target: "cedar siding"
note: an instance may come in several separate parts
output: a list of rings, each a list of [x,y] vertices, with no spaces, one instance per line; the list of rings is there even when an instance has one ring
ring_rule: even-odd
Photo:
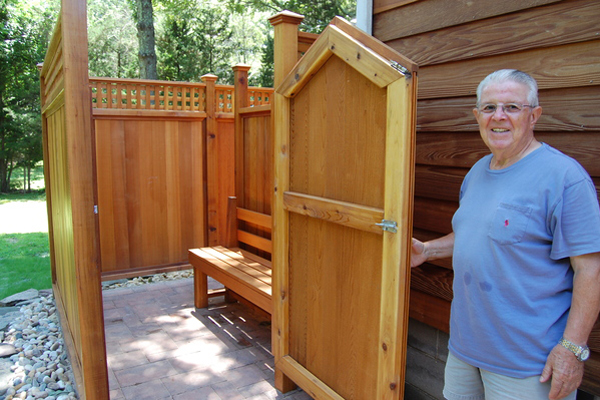
[[[452,216],[457,207],[460,184],[468,170],[478,159],[489,152],[480,138],[476,122],[471,111],[476,101],[475,92],[477,84],[489,73],[502,68],[516,68],[529,73],[538,81],[540,102],[544,112],[536,127],[536,137],[578,160],[590,174],[600,194],[600,51],[600,2],[588,0],[469,1],[419,0],[374,0],[373,35],[419,65],[419,75],[414,223],[414,236],[421,239],[428,239],[450,232]],[[411,317],[442,330],[448,331],[449,303],[452,297],[451,282],[453,276],[450,260],[440,260],[413,270],[411,302]],[[600,396],[600,321],[589,340],[593,358],[586,363],[586,372],[582,389]]]

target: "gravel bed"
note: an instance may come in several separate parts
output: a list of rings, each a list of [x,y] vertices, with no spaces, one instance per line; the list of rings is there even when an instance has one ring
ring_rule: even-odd
[[[0,326],[0,400],[33,400],[37,399],[56,400],[68,400],[77,399],[73,374],[64,343],[52,290],[39,291],[37,297],[23,302],[14,307],[0,307],[2,319],[11,321],[5,326]],[[193,276],[193,270],[181,271],[107,282],[103,282],[103,291],[124,287],[133,287],[151,283],[188,278]]]
[[[19,399],[31,400],[36,399],[59,400],[77,399],[74,387],[72,369],[68,361],[53,295],[44,291],[42,295],[21,306],[18,312],[5,315],[14,318],[7,330],[0,333],[4,349],[8,351],[12,350],[16,353],[7,358],[3,358],[4,368],[3,381],[0,387],[0,397],[6,400]],[[8,362],[10,367],[6,368]]]

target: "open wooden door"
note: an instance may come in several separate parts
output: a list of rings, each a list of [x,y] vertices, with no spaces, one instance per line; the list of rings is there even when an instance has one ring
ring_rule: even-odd
[[[274,273],[273,348],[275,359],[277,389],[288,390],[292,380],[316,399],[403,399],[410,268],[409,263],[412,228],[412,214],[416,95],[416,65],[380,42],[356,29],[337,17],[326,29],[276,90],[275,106]]]

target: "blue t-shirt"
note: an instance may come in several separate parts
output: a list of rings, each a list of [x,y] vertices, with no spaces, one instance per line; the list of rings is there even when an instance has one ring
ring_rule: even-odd
[[[491,154],[476,163],[466,176],[461,188],[460,205],[452,220],[455,237],[453,259],[454,277],[449,348],[455,356],[472,365],[492,372],[519,378],[540,375],[549,353],[561,337],[565,328],[572,297],[573,275],[569,257],[600,251],[600,209],[595,188],[587,172],[574,160],[545,144],[513,165],[501,170],[490,170]]]

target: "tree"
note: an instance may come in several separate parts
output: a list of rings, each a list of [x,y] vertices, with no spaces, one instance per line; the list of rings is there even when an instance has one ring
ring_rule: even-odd
[[[266,38],[262,49],[261,66],[257,74],[255,79],[252,79],[251,84],[264,87],[273,87],[274,83],[274,39],[272,35],[268,35]]]
[[[198,41],[194,34],[194,17],[190,15],[189,9],[179,13],[167,12],[162,23],[162,31],[158,36],[157,40],[158,60],[160,75],[161,79],[180,81],[198,81],[201,75],[198,67],[200,56]]]
[[[154,18],[153,7],[152,0],[134,0],[135,6],[133,15],[137,25],[139,45],[138,58],[139,56],[139,73],[141,79],[158,79],[157,70],[157,60],[155,48],[155,41]]]
[[[136,26],[133,20],[132,7],[120,0],[88,0],[88,22],[89,72],[90,76],[125,78],[135,78],[139,76],[138,58],[136,54],[138,47]]]
[[[350,20],[355,16],[356,8],[356,0],[227,0],[231,8],[241,12],[246,9],[251,8],[262,11],[267,11],[273,14],[286,10],[298,13],[305,17],[300,26],[301,30],[313,33],[320,33],[329,23],[336,16],[340,16]],[[264,42],[260,69],[258,73],[258,78],[262,85],[272,84],[273,80],[273,48],[272,37],[267,37]]]
[[[0,192],[10,191],[10,180],[12,172],[18,165],[25,166],[33,165],[42,158],[40,150],[41,144],[41,133],[39,95],[39,75],[36,65],[43,60],[51,29],[50,21],[56,20],[56,3],[42,6],[33,2],[19,3],[15,0],[0,0],[0,90]],[[40,146],[32,145],[36,141]]]
[[[301,30],[314,33],[320,33],[329,23],[336,16],[341,16],[350,20],[355,16],[356,0],[227,0],[230,7],[238,12],[242,12],[249,8],[261,11],[267,11],[273,14],[286,10],[298,13],[305,17],[300,27]]]
[[[209,73],[213,73],[229,83],[232,83],[233,75],[231,68],[231,54],[233,50],[232,41],[233,32],[231,28],[229,14],[220,7],[214,7],[207,2],[204,9],[198,16],[198,23],[195,27],[194,32],[198,39],[200,55],[200,70],[202,74]]]
[[[208,73],[217,74],[221,83],[233,83],[232,66],[240,62],[252,64],[259,60],[260,46],[265,36],[264,24],[259,20],[260,16],[253,12],[249,12],[243,15],[233,14],[224,4],[206,0],[190,1],[186,3],[163,0],[157,7],[157,49],[159,77],[170,80],[199,81],[201,76]]]

